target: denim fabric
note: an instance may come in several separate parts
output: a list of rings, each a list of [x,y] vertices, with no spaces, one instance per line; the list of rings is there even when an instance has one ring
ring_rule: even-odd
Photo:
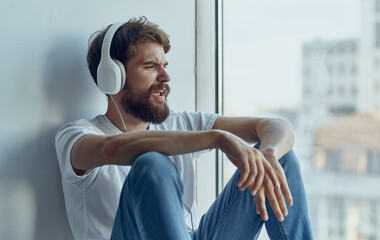
[[[156,152],[149,152],[141,155],[136,158],[129,174],[126,179],[121,193],[119,205],[114,222],[111,238],[116,240],[127,239],[135,240],[144,239],[165,239],[169,240],[190,239],[184,219],[182,207],[182,199],[183,187],[181,179],[176,166],[167,156]]]
[[[264,222],[261,220],[260,215],[256,214],[256,208],[254,202],[254,198],[248,189],[242,192],[237,188],[237,182],[241,174],[237,170],[231,179],[205,215],[201,219],[200,224],[194,235],[194,239],[249,239],[257,239]],[[291,151],[279,160],[285,172],[290,190],[293,198],[293,206],[288,208],[288,214],[283,222],[278,222],[268,202],[266,203],[269,219],[265,224],[269,237],[276,240],[278,239],[305,240],[313,239],[310,221],[309,218],[306,197],[301,177],[299,163],[293,151]]]
[[[254,198],[248,190],[241,192],[236,185],[241,173],[237,170],[222,192],[201,219],[198,229],[189,233],[184,220],[182,205],[182,198],[183,186],[177,168],[167,156],[159,153],[149,152],[137,157],[125,182],[122,191],[119,204],[114,223],[111,239],[131,239],[184,240],[188,239],[199,240],[233,240],[256,239],[259,234],[264,223],[256,212]],[[307,203],[298,160],[292,150],[279,160],[284,169],[293,198],[294,205],[288,208],[289,213],[283,222],[278,222],[268,202],[266,203],[268,212],[269,220],[265,222],[268,234],[271,239],[276,239],[306,240],[313,239],[311,226],[308,214]]]

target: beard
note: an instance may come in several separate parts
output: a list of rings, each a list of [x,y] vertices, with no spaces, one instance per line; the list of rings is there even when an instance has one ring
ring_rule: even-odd
[[[165,83],[156,84],[151,86],[147,92],[144,92],[140,90],[135,90],[129,83],[129,81],[126,81],[126,85],[123,91],[124,92],[121,98],[121,104],[123,109],[126,113],[130,114],[134,117],[144,122],[156,124],[162,123],[170,114],[170,110],[166,102],[166,98],[170,91],[170,87]],[[165,102],[161,103],[160,105],[154,104],[151,98],[152,92],[155,90],[162,89],[166,88],[164,93],[165,97]]]

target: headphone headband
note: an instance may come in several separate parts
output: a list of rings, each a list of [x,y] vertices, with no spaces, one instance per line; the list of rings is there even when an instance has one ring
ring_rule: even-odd
[[[111,59],[110,54],[111,45],[113,37],[118,29],[123,25],[126,23],[124,22],[119,22],[110,26],[105,35],[103,40],[101,52],[101,58],[107,57]]]

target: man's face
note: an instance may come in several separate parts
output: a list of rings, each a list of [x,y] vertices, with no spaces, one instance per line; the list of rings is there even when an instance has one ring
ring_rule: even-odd
[[[159,123],[163,122],[169,116],[169,108],[166,102],[166,98],[170,91],[170,87],[166,84],[171,80],[165,69],[168,63],[162,46],[157,43],[147,42],[149,43],[141,43],[137,45],[137,55],[130,60],[126,65],[126,83],[121,100],[122,106],[126,113],[128,113],[144,122]]]

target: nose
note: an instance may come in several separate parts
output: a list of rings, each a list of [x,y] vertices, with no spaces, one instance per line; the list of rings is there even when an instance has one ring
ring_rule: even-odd
[[[169,82],[171,79],[168,73],[164,67],[162,66],[161,65],[159,74],[158,79],[158,81],[161,82]]]

